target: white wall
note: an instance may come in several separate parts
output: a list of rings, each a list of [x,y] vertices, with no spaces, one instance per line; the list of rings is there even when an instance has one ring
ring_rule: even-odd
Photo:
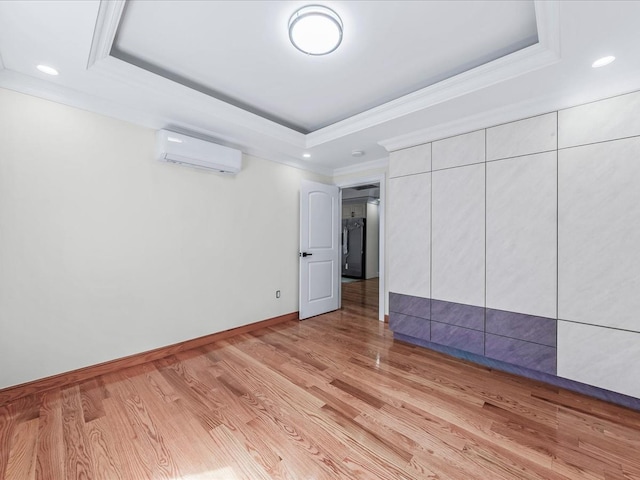
[[[366,235],[366,256],[365,277],[369,279],[378,277],[379,271],[379,204],[367,203],[366,206],[366,219],[367,224]]]
[[[247,156],[241,173],[234,178],[154,161],[154,131],[26,95],[0,89],[0,366],[0,388],[6,387],[266,319],[298,310],[299,179],[326,180],[290,167]],[[280,299],[274,298],[277,288],[283,293]]]

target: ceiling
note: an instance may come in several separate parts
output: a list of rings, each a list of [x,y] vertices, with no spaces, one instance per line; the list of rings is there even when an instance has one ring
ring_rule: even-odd
[[[298,5],[289,1],[168,2],[128,1],[120,22],[111,54],[140,67],[195,88],[305,134],[340,121],[469,69],[536,43],[537,33],[533,0],[514,2],[464,2],[464,15],[455,2],[402,2],[400,10],[397,2],[346,2],[332,6],[338,10],[346,26],[342,45],[329,56],[308,56],[294,48],[288,39],[287,21]]]
[[[343,18],[344,42],[334,53],[321,57],[305,56],[289,43],[286,24],[293,11],[310,2],[290,1],[63,1],[0,1],[0,86],[115,117],[152,128],[166,128],[218,142],[267,159],[328,174],[338,174],[384,164],[389,151],[523,117],[640,89],[639,29],[640,1],[469,1],[323,1]],[[618,57],[614,64],[597,70],[589,67],[594,60],[609,53]],[[36,64],[54,65],[61,75],[52,78],[35,69]],[[352,157],[353,149],[366,152],[360,157]]]

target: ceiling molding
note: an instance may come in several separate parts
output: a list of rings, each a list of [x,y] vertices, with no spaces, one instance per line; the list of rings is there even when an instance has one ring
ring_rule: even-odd
[[[93,37],[87,66],[87,70],[98,61],[107,57],[110,53],[125,6],[125,0],[101,0],[100,3]]]
[[[111,100],[106,100],[98,96],[78,91],[63,85],[53,83],[37,77],[21,73],[13,70],[5,69],[0,74],[0,87],[65,105],[99,114],[121,119],[142,126],[147,126],[146,114],[136,114],[136,110],[128,108],[126,113],[122,114],[125,109],[123,106],[114,104]]]
[[[466,117],[450,122],[419,130],[410,133],[377,142],[389,152],[392,152],[467,133],[530,117],[552,112],[572,105],[565,105],[559,97],[555,96],[542,98],[538,97],[534,99]]]
[[[333,176],[335,177],[345,175],[358,173],[367,172],[371,170],[378,169],[387,168],[389,160],[388,157],[384,157],[384,158],[368,161],[344,167],[338,168],[333,170]]]
[[[169,99],[173,102],[180,101],[180,107],[188,111],[197,112],[209,117],[213,116],[227,124],[233,124],[241,128],[284,142],[301,150],[305,148],[304,134],[300,133],[220,100],[155,74],[111,56],[107,56],[93,64],[91,72],[129,86],[141,91],[156,103],[160,103],[157,99]]]
[[[305,137],[308,149],[407,115],[479,90],[541,68],[556,64],[560,59],[559,4],[558,0],[536,0],[535,5],[539,39],[538,43],[417,91],[311,133]]]
[[[382,192],[384,182],[386,177],[386,173],[379,173],[377,174],[355,178],[350,178],[335,182],[336,186],[343,188],[351,188],[363,185],[379,183],[379,187]]]
[[[560,6],[560,2],[556,0],[549,1],[541,0],[535,0],[534,2],[536,17],[536,21],[538,32],[539,43],[556,54],[560,59],[561,55],[560,34],[560,16],[559,12]]]

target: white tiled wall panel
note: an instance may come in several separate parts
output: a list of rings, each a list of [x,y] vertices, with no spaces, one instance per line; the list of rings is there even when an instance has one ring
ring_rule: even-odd
[[[557,112],[551,113],[513,122],[487,129],[487,160],[493,160],[550,151],[557,149]]]
[[[389,174],[390,178],[414,174],[423,173],[431,171],[431,143],[421,145],[393,152],[390,154],[389,169]]]
[[[559,318],[587,323],[640,331],[640,137],[567,149],[559,152]]]
[[[442,140],[433,142],[432,159],[432,166],[433,170],[465,165],[479,163],[485,161],[485,130],[480,130],[471,133],[460,135]]]
[[[560,148],[640,135],[640,92],[633,93],[559,111],[559,144]]]
[[[422,297],[426,298],[430,297],[430,215],[431,173],[389,179],[388,195],[389,205],[388,235],[389,249],[389,291],[397,293]]]
[[[479,164],[432,172],[433,197],[432,222],[433,235],[432,240],[432,296],[437,299],[484,307],[485,261],[485,164]]]
[[[556,318],[556,287],[557,264],[556,252],[557,232],[557,152],[539,154],[487,163],[487,210],[486,307],[552,318]]]
[[[620,393],[640,398],[640,334],[601,327],[558,321],[558,357],[557,370],[559,376]]]

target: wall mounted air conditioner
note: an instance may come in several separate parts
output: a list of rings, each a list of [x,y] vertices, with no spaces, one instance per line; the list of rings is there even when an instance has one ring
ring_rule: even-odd
[[[236,174],[241,170],[242,158],[241,151],[166,130],[159,130],[156,135],[157,150],[158,160],[173,163],[229,174]]]

